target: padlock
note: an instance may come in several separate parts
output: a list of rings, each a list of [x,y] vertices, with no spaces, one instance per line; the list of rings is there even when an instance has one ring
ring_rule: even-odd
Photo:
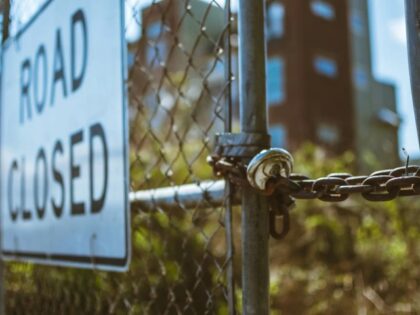
[[[278,148],[270,148],[272,149],[263,150],[250,161],[247,167],[247,178],[250,185],[258,190],[265,191],[268,180],[274,178],[282,177],[286,178],[289,177],[292,172],[294,163],[292,155],[286,150]]]

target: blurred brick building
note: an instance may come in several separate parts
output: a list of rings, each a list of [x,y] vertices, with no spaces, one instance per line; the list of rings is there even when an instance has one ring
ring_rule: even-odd
[[[377,160],[384,166],[394,166],[399,162],[398,151],[398,129],[400,121],[396,111],[395,89],[393,85],[376,81],[372,73],[371,43],[367,0],[267,0],[266,19],[267,63],[267,101],[269,108],[269,120],[273,146],[285,147],[293,151],[307,141],[326,147],[327,151],[335,154],[350,150],[354,151],[358,159],[359,168],[363,170],[367,160]],[[159,102],[166,108],[171,108],[164,103],[174,92],[160,87],[165,78],[181,79],[187,70],[191,82],[175,92],[187,100],[193,101],[194,93],[200,96],[201,108],[198,121],[204,121],[209,114],[208,97],[202,97],[206,90],[221,91],[225,81],[222,61],[214,58],[219,52],[214,51],[214,43],[220,40],[225,28],[223,9],[202,0],[181,1],[164,0],[142,10],[143,33],[139,43],[143,60],[139,61],[155,71],[139,76],[137,87],[153,84],[157,87],[150,90],[148,104]],[[232,60],[234,76],[238,77],[237,37],[234,33],[231,37],[233,48]],[[238,103],[238,87],[235,83],[233,92],[234,102]],[[234,21],[233,29],[237,28]]]
[[[267,64],[267,100],[269,107],[270,130],[273,137],[273,145],[294,149],[308,140],[326,147],[331,152],[339,153],[350,149],[356,152],[360,168],[364,168],[366,161],[373,158],[380,161],[383,166],[392,166],[398,164],[398,127],[400,122],[396,112],[395,86],[376,81],[372,73],[371,43],[369,25],[368,0],[307,0],[303,1],[289,0],[272,0],[267,3],[267,27],[266,31],[268,55]]]

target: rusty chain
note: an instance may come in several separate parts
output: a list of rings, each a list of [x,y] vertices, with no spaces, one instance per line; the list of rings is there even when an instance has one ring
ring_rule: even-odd
[[[317,199],[328,202],[340,202],[346,200],[351,194],[360,194],[364,199],[375,202],[392,200],[398,197],[420,195],[420,166],[406,164],[406,166],[377,171],[367,176],[354,176],[348,173],[332,173],[317,179],[312,179],[305,175],[293,173],[286,177],[274,174],[270,176],[266,183],[264,190],[259,190],[260,193],[268,197],[270,214],[269,228],[271,236],[276,239],[281,239],[286,236],[290,228],[289,210],[294,206],[294,199],[302,199],[306,200]],[[216,176],[224,177],[237,186],[251,186],[247,178],[247,165],[242,162],[240,158],[211,156],[207,159],[213,169]],[[282,220],[282,226],[279,231],[277,225],[278,218]]]
[[[359,194],[365,199],[369,201],[388,201],[403,196],[411,196],[420,195],[420,166],[414,165],[409,165],[395,168],[377,171],[369,175],[363,176],[354,176],[348,173],[332,173],[317,179],[312,179],[305,175],[293,173],[287,178],[279,176],[274,176],[268,180],[265,190],[259,192],[267,196],[271,196],[280,191],[296,199],[317,199],[328,202],[340,202],[346,200],[351,194]],[[221,158],[209,157],[208,162],[213,168],[216,176],[222,176],[228,178],[231,182],[237,186],[249,185],[246,175],[247,166],[238,159],[221,157]]]

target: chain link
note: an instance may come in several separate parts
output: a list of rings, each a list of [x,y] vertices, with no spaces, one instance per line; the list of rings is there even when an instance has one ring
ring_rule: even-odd
[[[216,133],[223,132],[225,124],[231,124],[231,117],[224,110],[232,112],[233,90],[238,91],[235,76],[232,72],[231,58],[235,56],[230,47],[231,29],[236,23],[228,2],[216,0],[124,0],[125,35],[127,52],[127,110],[129,142],[130,191],[150,192],[156,189],[175,191],[176,198],[170,201],[170,210],[156,205],[149,210],[132,204],[130,225],[131,249],[131,262],[129,270],[123,274],[35,265],[24,261],[5,263],[6,269],[4,282],[6,314],[218,314],[229,308],[231,314],[235,311],[235,281],[233,244],[236,231],[230,209],[231,193],[225,193],[222,204],[215,204],[201,183],[213,180],[211,169],[206,167],[206,158],[213,148],[211,140]],[[10,39],[23,45],[22,38],[15,35],[36,14],[36,19],[42,19],[39,8],[46,10],[56,1],[42,0],[11,0],[10,25]],[[177,194],[178,186],[183,190],[192,186],[197,187],[203,197],[199,206],[189,207]],[[97,1],[91,13],[99,18],[102,8],[113,1]]]
[[[375,202],[392,200],[398,197],[420,195],[420,166],[413,165],[377,171],[367,176],[356,176],[346,173],[332,173],[317,179],[313,179],[301,174],[291,174],[288,178],[280,177],[273,177],[268,180],[265,190],[260,192],[265,195],[270,196],[276,193],[281,192],[286,194],[296,199],[317,199],[328,202],[340,202],[346,200],[350,195],[359,194],[366,200]],[[250,185],[246,179],[246,172],[247,166],[238,159],[211,157],[208,160],[213,167],[216,176],[225,176],[234,184],[239,186]]]

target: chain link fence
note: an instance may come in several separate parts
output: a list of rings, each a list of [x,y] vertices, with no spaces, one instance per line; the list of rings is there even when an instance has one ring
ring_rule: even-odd
[[[279,310],[295,314],[417,314],[419,310],[420,275],[418,270],[420,229],[418,203],[413,199],[398,201],[395,197],[420,195],[420,167],[408,165],[359,177],[336,171],[350,171],[354,161],[347,153],[339,162],[325,158],[325,152],[310,146],[306,150],[294,152],[295,170],[312,176],[293,174],[281,177],[282,168],[265,176],[264,189],[251,189],[247,170],[249,159],[268,144],[265,99],[263,15],[264,1],[242,1],[239,24],[228,0],[125,0],[125,32],[127,45],[130,160],[130,187],[132,260],[128,272],[118,273],[37,265],[23,262],[6,262],[0,270],[3,314],[234,314],[242,311],[247,314],[283,314]],[[49,0],[14,0],[0,2],[3,13],[3,38],[14,36]],[[290,214],[291,232],[284,243],[269,242],[269,234],[278,239],[289,229],[289,211],[294,199],[303,199]],[[239,94],[241,98],[241,134],[225,134],[215,138],[216,133],[237,131]],[[237,67],[241,67],[241,85],[236,82]],[[236,60],[240,47],[242,54],[240,63]],[[237,207],[240,199],[238,192],[242,195],[242,208]],[[371,201],[389,201],[376,206]],[[238,48],[238,31],[242,37]],[[344,203],[326,204],[322,201]],[[279,165],[288,164],[280,159]],[[280,152],[272,149],[269,154]]]
[[[125,7],[127,49],[130,138],[130,161],[132,260],[128,272],[121,274],[43,266],[16,262],[5,264],[5,297],[7,314],[223,314],[234,310],[233,272],[226,276],[228,270],[232,271],[232,245],[225,219],[230,217],[231,208],[223,206],[230,199],[224,192],[224,182],[213,182],[213,170],[206,162],[206,157],[210,154],[215,133],[225,129],[225,108],[231,104],[231,82],[229,49],[225,46],[229,43],[231,18],[229,4],[214,0],[174,0],[150,1],[126,0]],[[16,1],[10,2],[10,37],[32,17],[46,1]]]

